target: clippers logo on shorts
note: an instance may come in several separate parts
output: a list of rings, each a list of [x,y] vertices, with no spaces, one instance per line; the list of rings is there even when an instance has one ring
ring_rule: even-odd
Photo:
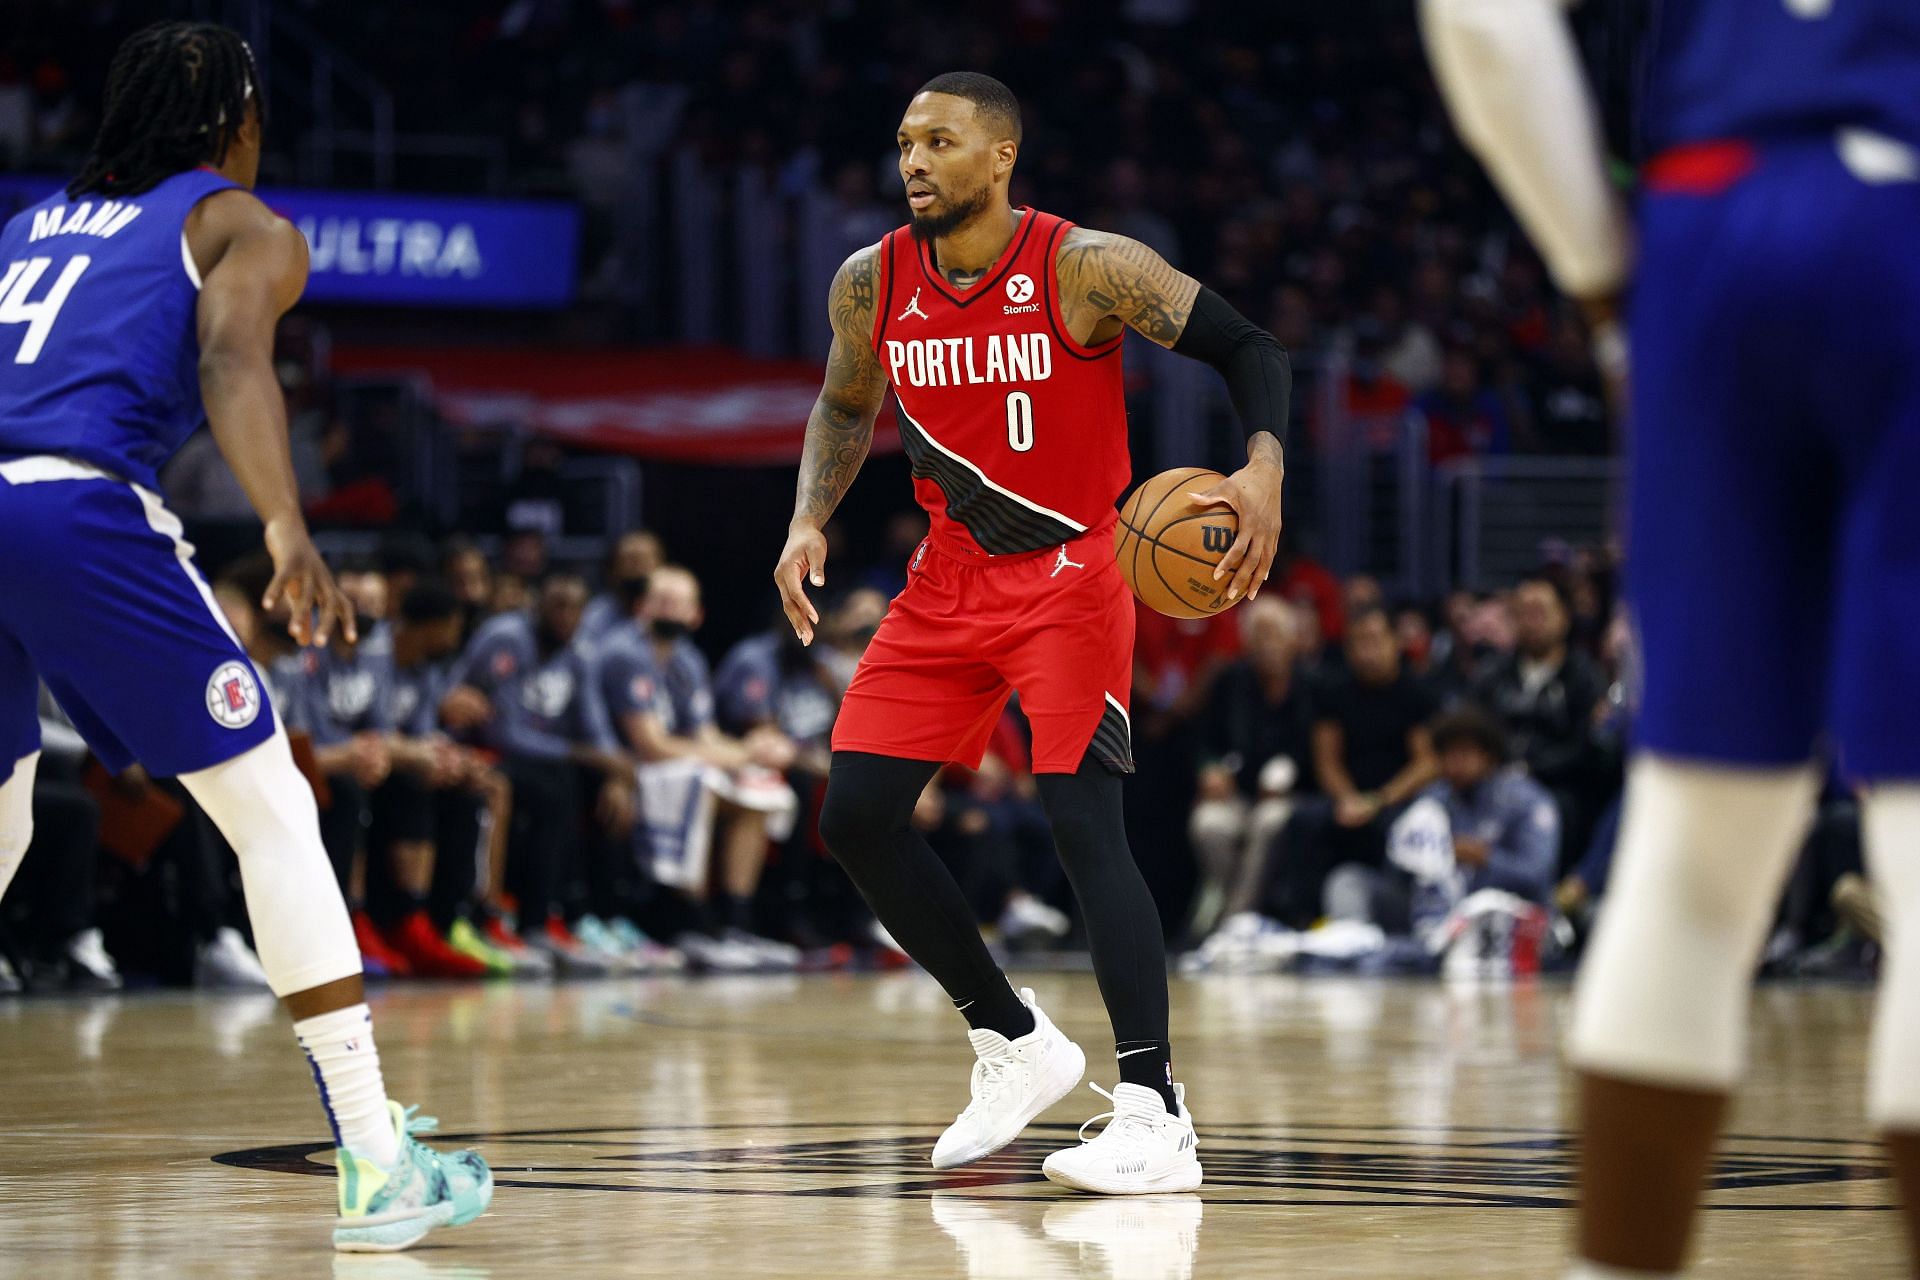
[[[258,685],[250,669],[239,661],[229,661],[218,667],[209,680],[206,691],[206,704],[211,717],[225,728],[236,730],[250,726],[258,716],[261,700]]]

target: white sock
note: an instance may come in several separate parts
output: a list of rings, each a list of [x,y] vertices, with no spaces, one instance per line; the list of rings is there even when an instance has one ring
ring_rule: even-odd
[[[1574,1266],[1567,1274],[1566,1280],[1679,1280],[1679,1273],[1661,1273],[1624,1270],[1582,1261]]]
[[[368,1007],[363,1003],[295,1022],[294,1031],[311,1065],[336,1143],[385,1167],[392,1167],[401,1151],[390,1113]]]

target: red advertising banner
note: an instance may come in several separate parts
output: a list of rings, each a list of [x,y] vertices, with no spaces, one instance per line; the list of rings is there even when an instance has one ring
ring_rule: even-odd
[[[755,359],[727,349],[648,348],[640,349],[341,347],[332,352],[332,366],[340,374],[406,374],[424,377],[440,414],[458,426],[514,425],[573,445],[667,460],[750,465],[798,464],[806,421],[821,385],[822,367],[814,362]],[[900,448],[889,403],[875,431],[874,452],[894,452]]]

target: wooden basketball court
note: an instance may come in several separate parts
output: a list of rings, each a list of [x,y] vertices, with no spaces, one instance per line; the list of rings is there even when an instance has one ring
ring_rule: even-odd
[[[404,1256],[334,1256],[327,1243],[332,1197],[318,1105],[283,1016],[269,999],[178,994],[0,1002],[0,1208],[0,1277],[65,1277],[814,1277],[1177,1280],[1187,1277],[1556,1277],[1569,1219],[1570,1167],[1559,1038],[1568,1003],[1562,985],[1495,987],[1225,975],[1175,982],[1176,1069],[1191,1091],[1209,1183],[1199,1196],[1108,1201],[1064,1192],[1039,1176],[1041,1158],[1103,1104],[1084,1087],[1010,1149],[976,1167],[938,1175],[926,1162],[934,1136],[964,1101],[970,1056],[960,1023],[929,979],[902,976],[638,980],[587,985],[391,989],[373,1000],[389,1088],[494,1162],[500,1186],[490,1215]],[[1712,1277],[1894,1277],[1903,1275],[1892,1183],[1859,1118],[1871,994],[1852,988],[1763,988],[1755,1004],[1755,1073],[1717,1170],[1697,1274]],[[1111,1082],[1107,1032],[1089,976],[1031,976],[1044,1004]]]

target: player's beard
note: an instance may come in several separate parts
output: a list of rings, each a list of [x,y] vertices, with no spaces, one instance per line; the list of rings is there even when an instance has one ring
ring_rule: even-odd
[[[984,184],[969,195],[951,200],[943,200],[939,212],[914,213],[910,224],[912,236],[923,243],[952,234],[985,210],[990,200],[990,188]]]

